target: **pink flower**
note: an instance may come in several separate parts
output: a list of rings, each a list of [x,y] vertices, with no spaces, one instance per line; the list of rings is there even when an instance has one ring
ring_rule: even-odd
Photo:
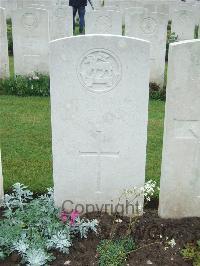
[[[79,212],[75,210],[73,211],[72,212],[70,216],[70,225],[74,225],[76,219],[79,215]]]
[[[60,217],[61,220],[64,224],[67,220],[67,213],[64,211],[62,211]]]

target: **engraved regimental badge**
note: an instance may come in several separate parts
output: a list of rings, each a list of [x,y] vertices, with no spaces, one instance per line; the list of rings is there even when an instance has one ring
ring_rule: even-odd
[[[92,92],[96,93],[100,93],[107,92],[115,88],[119,82],[121,78],[121,65],[119,60],[116,55],[115,55],[110,51],[103,49],[95,49],[87,52],[82,58],[78,67],[78,76],[81,83],[86,89]]]

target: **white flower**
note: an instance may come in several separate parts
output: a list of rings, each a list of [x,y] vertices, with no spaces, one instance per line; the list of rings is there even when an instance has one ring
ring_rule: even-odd
[[[144,188],[144,197],[145,197],[147,201],[150,201],[151,200],[151,196],[153,196],[155,191],[156,186],[156,182],[152,180],[149,180],[149,181],[145,183]]]
[[[31,77],[34,79],[32,80],[39,80],[39,78],[40,77],[36,76]]]
[[[144,193],[145,189],[146,188],[142,187],[140,189],[141,193]]]
[[[145,195],[153,195],[156,185],[156,182],[151,180],[149,180],[149,181],[145,183],[144,190]]]
[[[146,200],[149,201],[151,200],[150,197],[147,197]]]
[[[71,261],[69,260],[68,260],[63,264],[66,265],[70,265]]]
[[[174,248],[176,245],[175,239],[171,239],[169,242],[168,240],[168,244],[172,247],[170,248]]]
[[[138,206],[138,212],[141,213],[143,212],[143,206],[144,205],[140,204]]]
[[[122,220],[120,219],[116,219],[115,222],[118,223],[122,223]]]

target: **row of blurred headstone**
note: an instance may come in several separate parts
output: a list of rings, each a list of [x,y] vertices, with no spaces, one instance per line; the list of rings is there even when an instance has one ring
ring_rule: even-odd
[[[183,0],[185,1],[177,0],[145,0],[141,1],[137,0],[92,0],[93,5],[95,9],[114,9],[123,12],[128,8],[135,7],[144,7],[151,11],[156,11],[160,12],[169,13],[169,17],[173,18],[172,17],[173,11],[183,7],[187,7],[188,5],[192,5],[199,4],[200,0]],[[13,11],[14,11],[18,8],[31,7],[48,9],[48,10],[55,6],[69,6],[69,0],[0,0],[0,6],[6,9],[7,17],[11,17]],[[88,2],[87,11],[93,10]]]
[[[123,29],[126,36],[134,37],[146,40],[151,42],[151,74],[150,81],[158,84],[162,86],[164,81],[165,59],[166,50],[167,28],[169,17],[169,7],[176,5],[176,9],[173,9],[172,31],[178,36],[178,40],[194,39],[195,25],[200,24],[200,5],[198,2],[194,3],[184,3],[176,1],[168,1],[168,3],[161,1],[148,1],[148,5],[144,0],[143,7],[139,6],[130,8],[125,8],[123,12],[113,8],[98,8],[97,1],[95,6],[97,10],[86,13],[86,26],[85,28],[86,34],[107,34],[122,35]],[[30,3],[33,7],[33,1],[23,2],[19,0],[17,4],[22,3],[22,8],[18,8],[11,14],[12,20],[15,74],[20,75],[29,75],[34,72],[49,73],[49,64],[48,60],[49,48],[49,41],[73,35],[73,26],[72,9],[63,3],[59,3],[50,8],[43,9],[24,7]],[[7,49],[7,43],[4,11],[1,8],[1,25],[2,23],[1,31],[5,33],[1,35],[2,55],[0,71],[2,76],[7,76],[9,72],[7,52],[2,52]],[[117,8],[117,2],[127,7],[127,1],[110,1]],[[128,1],[135,4],[139,1]],[[35,7],[39,7],[39,1]],[[46,5],[51,2],[45,1]],[[126,28],[121,27],[124,23]],[[40,7],[42,5],[40,0]]]

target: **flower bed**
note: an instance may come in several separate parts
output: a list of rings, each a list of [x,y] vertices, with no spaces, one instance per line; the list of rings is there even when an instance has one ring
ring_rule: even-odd
[[[200,235],[200,218],[186,218],[178,220],[166,219],[159,218],[157,214],[157,210],[147,209],[141,217],[135,217],[131,219],[127,217],[123,217],[118,214],[112,215],[98,212],[88,213],[81,218],[76,210],[69,214],[53,206],[52,189],[45,195],[32,199],[32,193],[25,187],[19,184],[15,184],[13,193],[5,196],[4,207],[0,213],[0,249],[3,255],[8,255],[4,260],[0,261],[0,265],[8,266],[17,265],[48,265],[84,265],[116,266],[125,265],[146,265],[150,264],[157,265],[191,265],[198,266],[200,250],[198,246]]]

